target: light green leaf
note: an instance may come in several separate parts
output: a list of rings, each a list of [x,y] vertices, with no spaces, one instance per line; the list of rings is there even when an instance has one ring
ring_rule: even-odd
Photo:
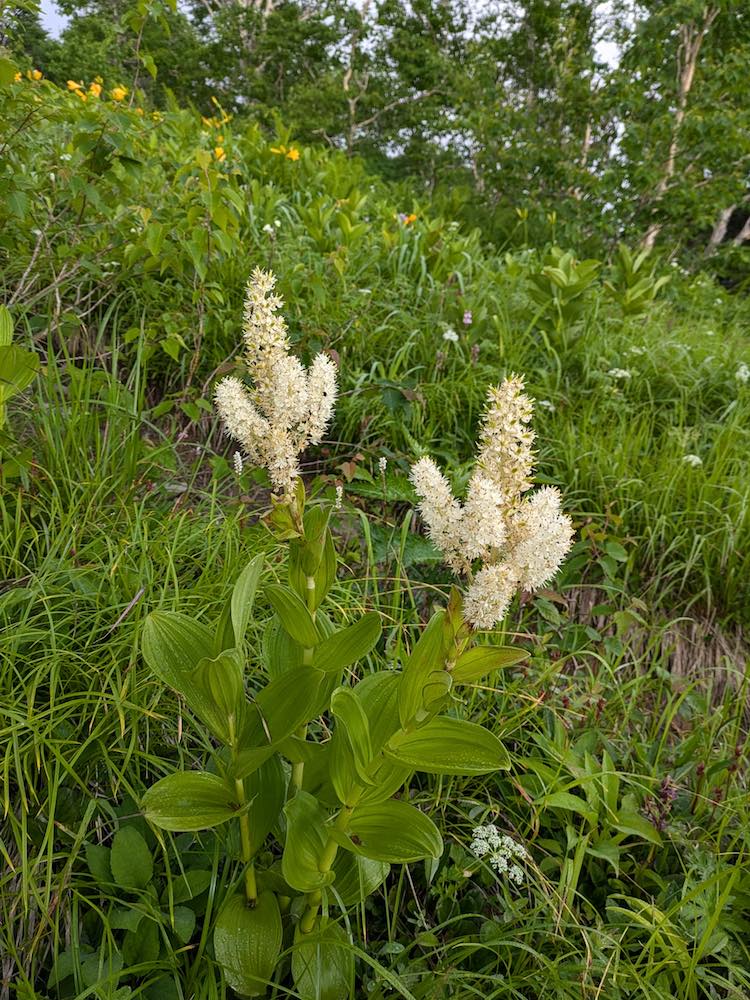
[[[439,831],[431,819],[412,805],[399,800],[392,800],[381,803],[356,807],[349,821],[348,836],[337,834],[332,827],[330,833],[340,844],[352,852],[374,860],[396,863],[405,863],[430,858],[439,859],[443,850],[443,842]]]
[[[178,613],[157,611],[148,615],[142,632],[142,648],[145,661],[156,676],[165,684],[185,697],[190,705],[203,699],[203,693],[195,678],[195,669],[202,659],[210,659],[213,655],[214,640],[210,630],[187,616]]]
[[[479,775],[510,767],[509,755],[498,738],[486,728],[471,722],[445,717],[438,717],[411,733],[398,732],[383,749],[387,758],[415,770],[436,774],[461,775]]]
[[[214,930],[214,947],[216,959],[221,967],[228,985],[242,996],[263,996],[273,975],[282,946],[282,924],[277,898],[273,892],[266,891],[259,894],[255,907],[249,907],[243,895],[234,895],[226,902],[217,919]]]
[[[234,792],[225,781],[213,774],[198,772],[178,772],[162,779],[146,791],[140,805],[147,820],[162,829],[187,832],[212,828],[229,820],[239,814]]]
[[[5,305],[0,305],[0,347],[9,346],[12,342],[12,338],[14,325],[11,313]]]
[[[287,832],[282,861],[282,875],[289,885],[301,892],[314,891],[330,884],[335,877],[333,871],[322,873],[319,869],[320,860],[328,839],[328,834],[325,825],[325,815],[314,797],[306,792],[299,791],[285,804],[284,811],[287,821]]]
[[[431,672],[441,667],[444,662],[445,629],[446,613],[443,609],[434,614],[405,663],[399,695],[399,709],[401,725],[405,727],[416,717],[419,722],[424,714],[422,692]]]
[[[268,599],[289,635],[302,646],[308,648],[317,646],[321,640],[309,610],[296,593],[285,587],[278,585],[271,585],[265,589]]]
[[[457,661],[452,673],[454,684],[469,684],[476,681],[495,670],[514,665],[528,658],[529,654],[524,650],[511,647],[485,646],[475,646],[460,656]]]
[[[338,672],[363,658],[376,646],[382,631],[379,613],[370,611],[352,625],[333,633],[330,637],[324,639],[316,649],[313,661],[314,665],[325,672],[332,671]]]

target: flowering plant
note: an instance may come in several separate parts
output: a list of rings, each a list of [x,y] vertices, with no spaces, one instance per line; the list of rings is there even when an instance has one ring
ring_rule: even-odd
[[[434,615],[413,647],[403,652],[401,671],[386,668],[377,654],[383,626],[373,610],[342,627],[324,607],[338,568],[329,506],[309,504],[299,472],[299,453],[310,443],[319,442],[332,414],[336,393],[336,368],[326,355],[318,355],[307,372],[291,353],[271,274],[255,270],[248,289],[244,321],[248,384],[230,376],[216,386],[216,404],[227,429],[251,460],[267,467],[275,493],[266,523],[277,538],[289,542],[289,584],[264,587],[273,612],[263,642],[266,674],[248,662],[245,636],[263,569],[262,556],[253,558],[239,578],[219,620],[212,629],[180,614],[153,613],[146,621],[142,651],[154,674],[180,694],[217,743],[206,770],[166,775],[146,792],[141,805],[147,820],[166,831],[195,831],[238,824],[242,887],[229,886],[213,930],[214,953],[230,986],[243,995],[258,996],[288,971],[280,956],[289,947],[295,996],[337,999],[354,995],[354,964],[346,925],[336,914],[360,904],[386,880],[391,865],[440,858],[444,846],[439,828],[427,814],[407,800],[412,774],[481,775],[510,767],[509,755],[494,732],[446,711],[458,707],[457,691],[491,672],[526,658],[524,650],[476,643],[473,628],[499,619],[501,602],[481,574],[503,576],[502,601],[511,586],[534,585],[550,574],[571,534],[555,493],[541,491],[527,501],[518,498],[530,484],[530,403],[514,380],[495,391],[482,436],[479,467],[463,509],[429,459],[417,464],[414,475],[431,532],[455,570],[470,574],[474,560],[485,560],[465,599],[454,587],[447,606]],[[547,530],[544,556],[531,538],[540,523]],[[369,670],[358,677],[355,666],[367,660]],[[271,837],[262,866],[257,858]]]

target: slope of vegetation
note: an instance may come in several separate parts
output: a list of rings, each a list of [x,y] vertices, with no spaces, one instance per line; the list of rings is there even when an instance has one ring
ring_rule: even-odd
[[[605,261],[581,261],[550,245],[499,251],[477,230],[437,213],[416,184],[389,184],[343,153],[301,144],[280,126],[274,136],[215,107],[212,119],[175,107],[156,111],[113,90],[67,89],[25,76],[0,89],[4,150],[0,163],[2,296],[14,320],[16,341],[40,355],[38,378],[9,404],[3,440],[1,646],[3,804],[0,945],[0,989],[18,997],[218,997],[227,992],[212,946],[211,924],[242,869],[236,833],[156,834],[139,813],[144,789],[173,766],[203,769],[211,743],[191,713],[144,665],[139,640],[147,612],[175,608],[212,623],[250,555],[266,552],[265,585],[287,575],[283,549],[257,520],[268,503],[267,479],[250,467],[237,476],[212,410],[212,386],[238,362],[243,288],[253,265],[275,270],[296,350],[306,360],[321,349],[338,359],[342,392],[329,440],[308,456],[305,473],[314,496],[331,499],[342,484],[345,502],[335,529],[343,559],[331,599],[345,623],[366,608],[380,611],[386,635],[378,654],[393,668],[451,584],[433,546],[415,527],[408,464],[424,452],[465,480],[487,385],[521,371],[536,402],[540,482],[560,485],[577,529],[576,548],[553,587],[515,602],[502,630],[530,659],[466,690],[462,711],[500,734],[512,757],[512,769],[480,778],[420,778],[412,800],[439,821],[447,845],[439,863],[395,866],[386,884],[347,917],[360,997],[740,998],[750,991],[744,648],[750,562],[750,352],[747,304],[708,278],[621,250]],[[530,851],[523,888],[504,881],[471,854],[472,828],[488,821],[512,833]],[[268,668],[263,629],[272,612],[262,587],[247,637],[251,674]],[[130,829],[146,847],[132,871],[121,871]],[[294,997],[281,970],[273,995]]]

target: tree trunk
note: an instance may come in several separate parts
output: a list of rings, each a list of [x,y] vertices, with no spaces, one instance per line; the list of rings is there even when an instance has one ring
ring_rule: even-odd
[[[705,36],[719,13],[719,7],[704,7],[703,19],[700,27],[693,22],[681,26],[679,30],[679,43],[676,60],[677,66],[678,100],[677,107],[675,112],[667,158],[662,175],[655,189],[654,203],[657,203],[663,199],[675,174],[679,145],[680,134],[687,111],[688,99],[693,83],[699,55]],[[651,250],[662,227],[661,223],[653,222],[649,227],[642,241],[642,246],[646,249]]]

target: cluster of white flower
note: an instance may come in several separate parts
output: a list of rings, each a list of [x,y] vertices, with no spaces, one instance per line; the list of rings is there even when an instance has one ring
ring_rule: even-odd
[[[533,464],[532,400],[523,393],[523,379],[511,376],[499,387],[491,387],[480,435],[477,459],[463,505],[454,495],[450,483],[431,458],[423,458],[412,467],[410,477],[420,498],[420,510],[430,535],[453,571],[471,578],[464,600],[464,617],[474,628],[491,628],[502,619],[515,592],[520,588],[536,590],[553,577],[571,546],[573,531],[570,519],[561,512],[559,491],[548,486],[526,497],[522,496],[530,489]],[[478,560],[483,564],[472,578],[473,564]]]
[[[693,467],[699,467],[703,465],[701,457],[695,454],[685,454],[683,457],[683,462]]]
[[[501,834],[494,824],[474,828],[470,850],[478,859],[487,860],[499,875],[506,875],[508,879],[518,885],[523,884],[524,872],[517,862],[526,860],[528,856],[526,849],[507,835]]]
[[[627,380],[632,377],[631,372],[625,369],[617,368],[611,368],[607,373],[607,375],[616,380]]]
[[[257,268],[251,276],[245,300],[243,334],[246,347],[246,365],[252,381],[252,388],[233,375],[222,379],[215,388],[216,405],[228,432],[241,446],[252,461],[267,468],[274,488],[288,494],[299,474],[298,457],[309,444],[318,444],[332,415],[337,393],[337,372],[333,361],[323,353],[315,357],[309,371],[291,354],[286,325],[278,311],[282,304],[281,299],[272,293],[276,278],[270,273]]]
[[[750,382],[750,366],[742,361],[738,367],[735,374],[735,378],[737,382],[744,385]]]

